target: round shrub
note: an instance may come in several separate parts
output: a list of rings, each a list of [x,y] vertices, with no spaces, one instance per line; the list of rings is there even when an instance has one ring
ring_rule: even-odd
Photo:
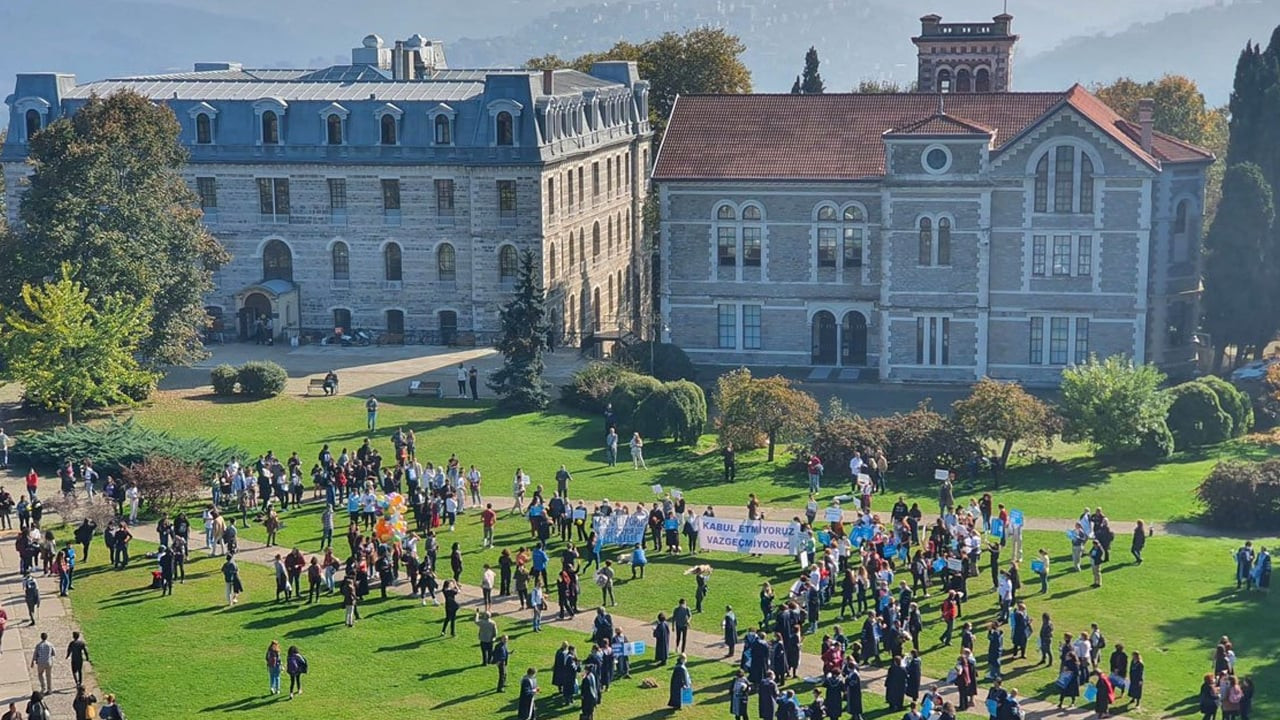
[[[609,396],[607,402],[613,406],[613,410],[616,415],[619,435],[623,435],[624,428],[629,432],[634,426],[634,417],[637,409],[648,396],[662,388],[662,383],[652,377],[635,374],[627,374],[620,379]]]
[[[1219,404],[1217,396],[1208,386],[1193,381],[1173,387],[1168,391],[1172,399],[1167,418],[1168,426],[1173,436],[1177,448],[1197,447],[1222,442],[1231,436],[1232,419]]]
[[[608,362],[593,362],[574,372],[570,383],[561,387],[561,398],[564,403],[572,407],[595,413],[603,412],[609,396],[621,378],[632,373],[616,363]]]
[[[1232,419],[1231,437],[1241,437],[1250,431],[1254,424],[1254,416],[1252,402],[1247,394],[1229,382],[1217,376],[1205,376],[1195,380],[1214,392],[1218,399],[1220,406]]]
[[[223,396],[230,396],[234,394],[238,380],[238,372],[233,366],[224,363],[219,365],[212,369],[210,375],[213,391],[216,395]]]
[[[623,347],[615,351],[615,358],[618,362],[635,368],[639,371],[665,382],[679,380],[694,380],[697,372],[687,354],[677,345],[666,343],[654,343],[646,341],[638,344]]]
[[[1133,459],[1153,465],[1164,461],[1171,457],[1175,449],[1175,441],[1167,423],[1159,423],[1141,432],[1139,444],[1132,454]]]
[[[1211,524],[1233,530],[1274,530],[1280,527],[1280,461],[1273,459],[1259,463],[1229,462],[1219,463],[1196,490],[1196,496],[1206,507],[1204,518]]]
[[[237,375],[237,379],[242,393],[255,397],[273,397],[283,392],[287,381],[287,373],[281,365],[268,361],[251,361],[240,366]]]
[[[684,445],[695,445],[702,434],[707,420],[707,408],[704,393],[700,387],[688,381],[676,381],[663,384],[640,402],[634,414],[634,429],[644,436],[658,438],[669,437]]]

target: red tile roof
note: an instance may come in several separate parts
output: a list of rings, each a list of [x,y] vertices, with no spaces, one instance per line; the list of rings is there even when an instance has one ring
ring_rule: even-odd
[[[1070,106],[1147,164],[1211,160],[1211,153],[1159,133],[1155,137],[1153,155],[1143,151],[1135,127],[1078,84],[1064,92],[1038,93],[938,94],[688,95],[677,98],[653,172],[654,180],[701,179],[724,180],[873,180],[885,175],[883,134],[946,134],[991,132],[993,146],[998,152],[1059,107]]]

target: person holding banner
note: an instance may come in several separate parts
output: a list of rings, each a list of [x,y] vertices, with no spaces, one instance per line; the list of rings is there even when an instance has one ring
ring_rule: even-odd
[[[682,652],[677,658],[675,667],[673,669],[669,685],[669,694],[668,707],[678,710],[686,704],[692,704],[692,685],[690,675],[686,665],[687,658]]]

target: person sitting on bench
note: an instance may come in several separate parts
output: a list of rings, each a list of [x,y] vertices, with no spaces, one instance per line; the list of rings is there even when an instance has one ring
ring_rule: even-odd
[[[325,376],[323,386],[324,392],[326,396],[330,396],[335,395],[338,385],[338,377],[334,371],[330,370]]]

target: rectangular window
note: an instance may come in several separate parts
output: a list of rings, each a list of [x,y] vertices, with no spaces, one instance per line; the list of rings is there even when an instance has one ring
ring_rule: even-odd
[[[196,180],[197,190],[205,220],[207,222],[216,222],[217,218],[217,193],[216,178],[212,177],[198,177]]]
[[[1075,341],[1074,364],[1083,364],[1087,362],[1089,354],[1089,319],[1084,317],[1075,319]]]
[[[611,195],[614,189],[613,179],[614,175],[613,170],[613,158],[607,158],[606,167],[606,190]]]
[[[578,195],[583,205],[586,205],[585,184],[584,186],[585,169],[581,166],[577,168],[577,177]]]
[[[516,199],[516,182],[512,180],[498,180],[497,185],[499,212],[499,217],[502,224],[515,224],[517,207]]]
[[[1077,241],[1077,252],[1076,275],[1081,276],[1090,276],[1092,273],[1092,236],[1084,235],[1079,237]]]
[[[1055,212],[1061,214],[1073,212],[1074,163],[1076,150],[1071,146],[1059,146],[1056,150],[1054,193]]]
[[[743,249],[742,254],[744,267],[759,267],[761,264],[761,246],[762,230],[759,228],[748,227],[743,229]]]
[[[257,178],[260,200],[260,212],[262,221],[269,223],[288,223],[290,218],[289,189],[289,180],[285,178]]]
[[[565,183],[567,192],[567,206],[570,212],[573,212],[574,202],[574,194],[573,173],[571,169],[567,175],[567,182]]]
[[[833,228],[819,228],[818,233],[818,267],[823,268],[827,267],[832,268],[836,267],[836,230]]]
[[[736,305],[718,305],[718,348],[736,348]]]
[[[384,213],[384,224],[393,225],[399,225],[401,219],[400,210],[401,206],[400,189],[400,183],[398,179],[382,179],[381,184]]]
[[[547,181],[548,214],[550,217],[554,217],[556,210],[555,182],[554,178],[548,178]]]
[[[1034,212],[1040,213],[1044,213],[1048,211],[1047,205],[1048,201],[1048,160],[1046,156],[1041,162],[1042,168],[1037,170],[1034,182]]]
[[[600,178],[600,166],[598,161],[592,163],[592,178],[593,182],[592,187],[593,192],[592,196],[594,200],[598,198],[600,194],[601,185]]]
[[[346,178],[328,178],[327,182],[329,197],[331,224],[346,224],[347,210]]]
[[[1065,276],[1071,275],[1071,236],[1054,236],[1053,240],[1052,259],[1052,273],[1054,277]]]
[[[437,214],[441,217],[452,217],[455,211],[454,198],[454,179],[436,179],[434,182],[437,205]]]
[[[761,349],[761,305],[742,305],[742,336],[744,349]]]
[[[1044,277],[1046,273],[1046,244],[1047,240],[1046,236],[1033,236],[1033,243],[1032,268],[1032,276],[1039,277]]]
[[[727,227],[718,228],[717,250],[718,256],[718,264],[721,266],[735,266],[737,259],[737,234],[735,228]]]
[[[1070,319],[1065,317],[1050,317],[1049,365],[1067,365],[1068,357],[1069,331]]]
[[[863,264],[863,230],[860,228],[845,228],[844,233],[843,258],[843,265],[846,269],[861,267]]]
[[[1029,363],[1035,365],[1043,364],[1044,360],[1044,317],[1030,317],[1030,326]]]
[[[944,366],[949,364],[949,341],[950,319],[945,317],[931,316],[922,316],[917,318],[917,342],[916,365]]]

